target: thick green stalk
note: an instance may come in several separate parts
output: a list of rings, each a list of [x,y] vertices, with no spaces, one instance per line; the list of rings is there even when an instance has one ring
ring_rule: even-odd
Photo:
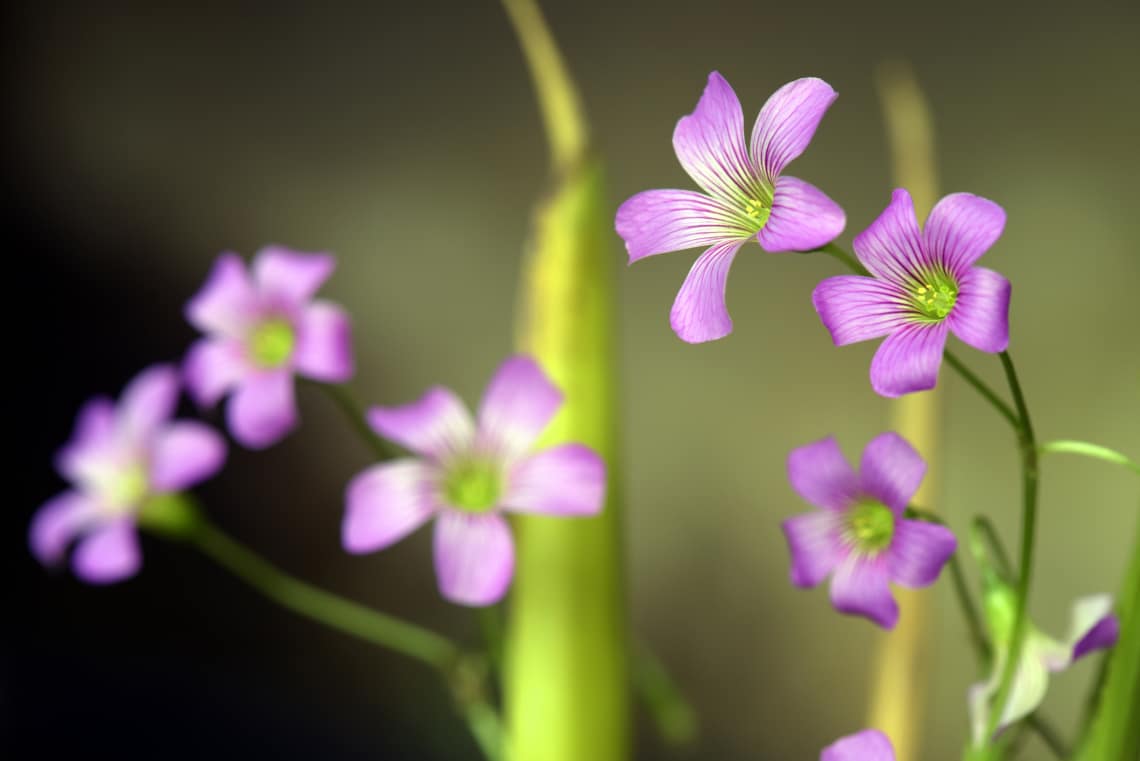
[[[619,259],[611,244],[611,211],[606,199],[601,164],[588,153],[585,123],[576,91],[537,6],[530,0],[503,0],[533,77],[550,142],[554,184],[547,199],[538,209],[523,275],[518,347],[536,358],[565,394],[566,403],[547,432],[543,444],[578,441],[598,450],[609,464],[607,502],[600,517],[576,520],[523,515],[516,519],[517,556],[507,632],[503,688],[511,751],[517,761],[624,761],[630,752],[629,661],[621,548],[619,474],[613,464],[616,447],[615,400],[616,388],[614,298],[615,267]]]

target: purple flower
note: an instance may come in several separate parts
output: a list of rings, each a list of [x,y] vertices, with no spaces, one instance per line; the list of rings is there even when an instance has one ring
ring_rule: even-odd
[[[200,405],[212,405],[232,391],[226,411],[229,428],[236,440],[249,448],[264,448],[283,438],[297,423],[293,375],[298,374],[321,382],[343,382],[351,377],[354,369],[349,318],[339,306],[312,298],[335,267],[334,259],[329,255],[300,253],[272,245],[259,251],[249,273],[239,256],[228,252],[219,257],[204,286],[186,306],[187,319],[207,336],[192,345],[183,367],[187,389]]]
[[[870,441],[864,450],[858,475],[851,469],[833,437],[793,450],[788,459],[789,480],[800,497],[821,509],[789,518],[782,525],[792,555],[791,582],[799,587],[815,587],[831,574],[831,601],[841,613],[862,615],[888,629],[893,628],[900,612],[887,584],[891,581],[910,588],[931,585],[956,549],[954,534],[944,526],[901,517],[920,484],[927,466],[918,454],[900,435],[887,432]]]
[[[29,541],[32,552],[42,564],[52,566],[61,562],[71,541],[80,539],[72,560],[74,572],[89,583],[111,583],[134,575],[141,563],[136,524],[139,512],[154,496],[181,491],[215,474],[223,464],[226,453],[225,440],[210,427],[194,421],[171,421],[180,391],[177,369],[163,364],[145,370],[127,386],[117,406],[104,396],[91,399],[81,410],[70,442],[57,454],[56,469],[74,486],[41,506],[31,524]]]
[[[571,516],[596,515],[602,508],[605,489],[605,464],[598,454],[581,444],[564,444],[531,454],[532,445],[563,403],[561,395],[530,357],[518,356],[508,359],[495,374],[484,395],[476,423],[453,391],[435,386],[414,403],[397,407],[373,407],[367,419],[375,431],[420,456],[378,464],[357,475],[348,486],[341,542],[350,553],[365,553],[389,547],[435,516],[434,550],[437,579],[442,596],[461,604],[478,606],[496,603],[507,590],[514,570],[514,546],[505,512]]]
[[[1009,344],[1008,315],[1011,284],[997,272],[973,265],[1002,234],[1006,213],[994,202],[965,192],[946,196],[931,211],[924,230],[920,232],[911,198],[907,190],[897,189],[884,213],[853,241],[856,255],[874,277],[840,276],[824,279],[813,292],[813,304],[837,346],[887,336],[872,360],[870,376],[873,389],[887,398],[935,387],[948,330],[976,349],[992,353],[1004,351]]]
[[[1043,701],[1048,685],[1049,673],[1062,671],[1086,654],[1113,646],[1119,635],[1119,619],[1112,613],[1113,601],[1109,595],[1096,595],[1077,599],[1073,605],[1069,632],[1065,640],[1057,640],[1045,634],[1029,621],[1004,711],[996,726],[997,732],[1032,713]],[[1006,583],[990,577],[987,581],[984,597],[984,611],[995,653],[991,675],[987,681],[975,684],[968,691],[968,702],[974,744],[984,746],[986,729],[990,718],[991,704],[1000,686],[1000,679],[1011,652],[1017,597],[1015,591]]]
[[[807,148],[823,115],[838,94],[824,81],[807,77],[786,84],[770,97],[760,112],[752,132],[750,148],[745,146],[742,107],[730,84],[714,71],[694,112],[678,121],[673,138],[675,152],[682,166],[706,194],[683,190],[649,190],[631,197],[617,210],[616,230],[625,241],[631,263],[647,256],[697,247],[708,247],[695,263],[676,298],[671,314],[671,326],[682,340],[696,344],[729,335],[733,324],[724,303],[728,270],[739,248],[753,236],[767,252],[811,250],[830,242],[842,232],[846,222],[843,210],[820,190],[802,180],[781,174],[786,166]]]
[[[887,736],[880,731],[868,729],[842,738],[826,748],[821,752],[820,761],[895,761],[895,756],[893,748]]]

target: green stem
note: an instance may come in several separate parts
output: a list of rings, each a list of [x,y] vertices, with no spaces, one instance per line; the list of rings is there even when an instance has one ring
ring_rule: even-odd
[[[871,276],[871,274],[859,261],[855,256],[833,242],[825,245],[817,249],[804,253],[823,253],[831,256],[842,263],[857,274],[864,276]]]
[[[1020,556],[1017,584],[1017,603],[1010,652],[1002,671],[998,689],[989,718],[986,735],[991,741],[1013,685],[1013,678],[1020,660],[1027,626],[1027,611],[1034,552],[1037,508],[1038,475],[1037,448],[1034,433],[1028,410],[1012,360],[1008,352],[1002,352],[1000,356],[1017,411],[1020,424],[1018,429],[1022,463],[1023,498]]]
[[[358,435],[373,452],[379,460],[387,460],[396,458],[400,456],[400,452],[386,441],[380,437],[369,427],[363,407],[352,395],[347,386],[306,381],[306,384],[319,390],[331,399]]]
[[[973,519],[974,530],[983,536],[992,556],[997,564],[997,571],[1002,578],[1012,583],[1013,579],[1013,568],[1010,558],[993,525],[988,517],[979,515]]]
[[[1045,454],[1066,453],[1080,455],[1091,458],[1122,466],[1140,475],[1140,464],[1131,460],[1120,452],[1095,444],[1073,440],[1057,440],[1042,444],[1039,448],[1039,454]]]
[[[1068,759],[1071,751],[1056,729],[1036,713],[1030,715],[1025,719],[1026,725],[1035,732],[1058,759]]]
[[[680,745],[693,742],[699,729],[695,712],[686,700],[662,663],[644,643],[638,643],[633,652],[632,675],[636,691],[645,704],[661,735],[669,744]]]

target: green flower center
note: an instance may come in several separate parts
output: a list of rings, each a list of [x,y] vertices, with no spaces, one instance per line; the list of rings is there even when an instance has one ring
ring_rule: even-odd
[[[749,227],[753,227],[755,233],[764,227],[771,213],[770,203],[755,199],[746,199],[743,204],[742,210],[748,222]]]
[[[895,528],[895,517],[891,510],[880,502],[872,500],[863,500],[856,504],[848,514],[845,536],[863,553],[876,553],[888,547],[891,543]]]
[[[149,491],[149,485],[146,471],[142,465],[137,465],[129,470],[106,481],[104,497],[108,505],[116,512],[124,512],[140,503]]]
[[[443,480],[443,495],[449,505],[468,512],[477,513],[486,512],[496,506],[502,492],[502,476],[499,468],[488,462],[476,460],[465,460],[457,463],[449,469]]]
[[[958,285],[954,278],[947,273],[940,271],[926,273],[925,279],[912,287],[912,294],[915,307],[922,317],[934,321],[939,321],[943,319],[953,310],[958,294]]]
[[[275,319],[264,322],[253,331],[249,343],[249,350],[253,362],[263,368],[270,369],[280,367],[291,357],[295,346],[295,332],[291,324],[283,320]]]

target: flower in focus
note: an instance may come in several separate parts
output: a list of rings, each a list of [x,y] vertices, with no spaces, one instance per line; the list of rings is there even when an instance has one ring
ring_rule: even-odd
[[[215,474],[225,462],[226,448],[224,438],[208,426],[194,421],[171,421],[180,391],[177,369],[164,365],[146,369],[127,386],[117,405],[103,396],[90,400],[81,410],[70,442],[57,454],[56,468],[74,487],[52,499],[38,511],[32,522],[29,539],[32,552],[43,565],[58,565],[73,540],[79,540],[71,561],[75,573],[89,583],[109,583],[135,575],[141,563],[136,524],[139,513],[155,496],[181,491]]]
[[[887,336],[873,358],[869,374],[874,391],[888,398],[935,387],[948,331],[981,352],[1004,352],[1009,342],[1008,316],[1011,287],[1009,281],[996,272],[973,265],[1001,235],[1005,222],[1005,211],[992,201],[967,193],[947,195],[932,209],[923,232],[919,229],[911,197],[905,189],[894,190],[890,205],[871,226],[854,239],[855,254],[873,277],[851,275],[831,277],[819,283],[813,294],[813,304],[837,346]]]
[[[886,735],[877,730],[865,730],[842,738],[826,748],[821,752],[820,761],[895,761],[895,755],[892,745]]]
[[[264,448],[280,440],[298,423],[294,392],[294,373],[321,382],[344,382],[352,376],[354,368],[349,318],[338,305],[312,298],[334,269],[335,259],[325,254],[304,254],[271,245],[258,252],[249,271],[236,253],[221,254],[203,287],[186,306],[187,320],[206,335],[191,347],[184,365],[185,382],[190,393],[200,405],[210,406],[232,391],[226,411],[228,426],[235,439],[249,448]]]
[[[1069,632],[1065,640],[1057,640],[1045,634],[1029,621],[1004,710],[996,726],[997,732],[1032,713],[1044,700],[1050,672],[1060,672],[1086,654],[1113,646],[1119,635],[1119,620],[1112,612],[1113,603],[1110,595],[1096,595],[1077,599],[1073,605]],[[1016,593],[1010,585],[998,579],[992,573],[985,576],[984,611],[994,650],[994,656],[991,675],[987,681],[973,685],[967,693],[973,740],[977,746],[985,745],[985,734],[990,718],[991,703],[998,692],[1002,673],[1010,656],[1017,603]]]
[[[733,325],[725,304],[725,289],[729,268],[739,248],[753,236],[767,252],[803,251],[817,248],[837,238],[846,224],[843,210],[815,186],[781,172],[807,148],[825,112],[838,94],[825,82],[816,78],[802,78],[784,85],[765,102],[753,128],[749,147],[745,145],[742,107],[733,89],[719,73],[713,72],[694,112],[678,121],[673,137],[675,154],[685,170],[706,193],[683,190],[649,190],[633,196],[618,209],[615,228],[626,244],[630,263],[652,255],[698,247],[708,247],[691,269],[672,307],[671,326],[682,340],[696,344],[729,335]]]
[[[476,424],[457,395],[442,386],[430,389],[418,401],[399,407],[372,407],[367,422],[378,433],[419,455],[375,465],[356,476],[347,487],[342,543],[349,552],[362,553],[383,549],[404,537],[430,519],[436,518],[434,541],[435,568],[441,594],[455,603],[477,606],[492,604],[503,597],[514,573],[514,545],[504,512],[586,517],[601,511],[605,489],[605,464],[599,455],[582,444],[564,444],[531,454],[531,447],[562,404],[562,396],[530,357],[518,356],[508,359],[497,371],[484,394]]]
[[[891,581],[911,588],[931,585],[956,549],[956,539],[948,527],[901,517],[921,482],[927,466],[915,450],[897,434],[888,432],[878,436],[865,447],[858,475],[851,469],[833,437],[793,450],[788,459],[788,478],[800,497],[821,509],[786,519],[782,525],[791,553],[791,582],[798,587],[814,587],[831,575],[831,603],[842,613],[861,615],[890,630],[896,623],[900,612],[887,584]]]

